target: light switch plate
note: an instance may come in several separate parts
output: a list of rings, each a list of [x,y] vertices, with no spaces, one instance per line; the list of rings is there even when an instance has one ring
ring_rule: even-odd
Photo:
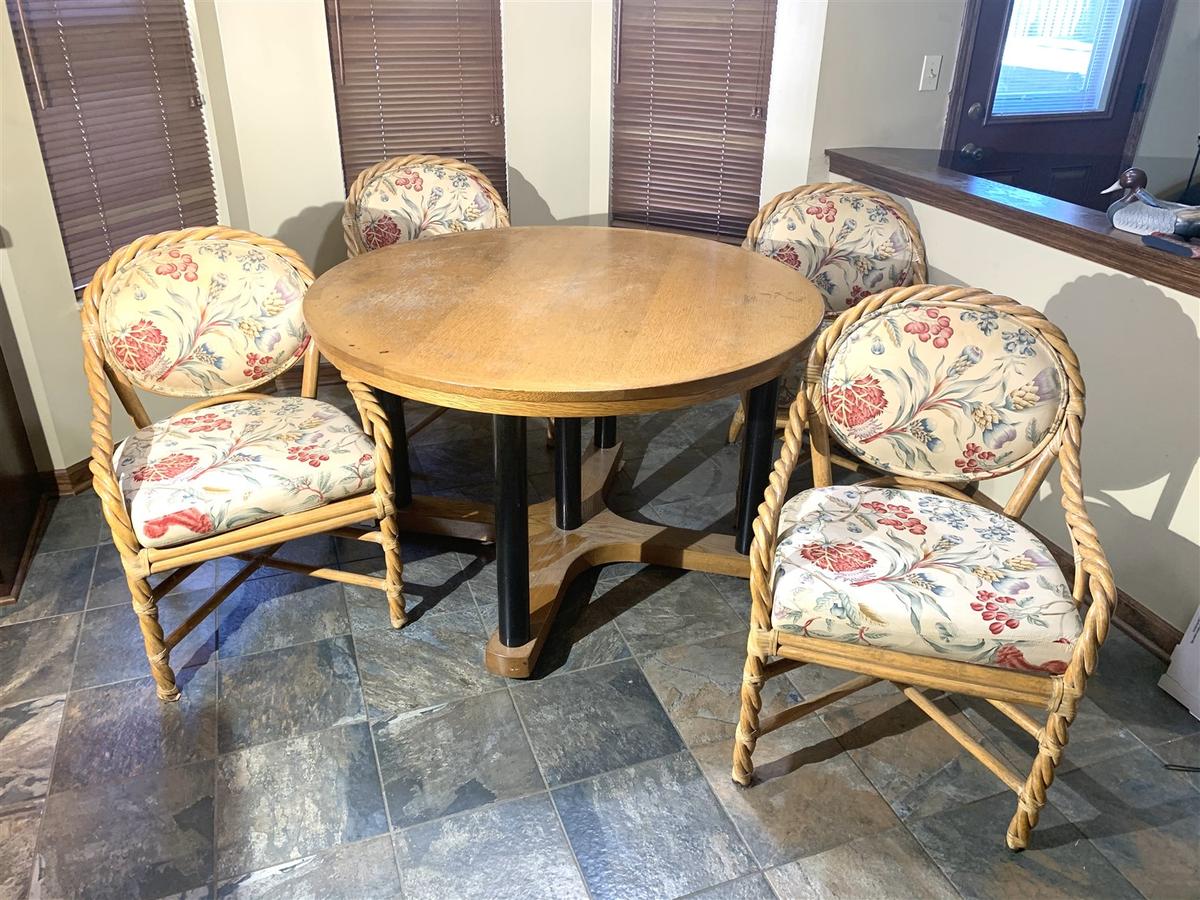
[[[923,61],[918,90],[921,92],[937,90],[942,62],[942,55],[926,55]]]

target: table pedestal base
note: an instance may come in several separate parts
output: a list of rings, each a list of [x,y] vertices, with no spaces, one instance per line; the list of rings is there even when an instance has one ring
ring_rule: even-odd
[[[749,578],[749,560],[735,548],[735,536],[637,522],[621,517],[606,506],[605,497],[620,466],[621,444],[606,448],[591,448],[584,457],[581,469],[582,524],[574,530],[560,530],[555,523],[556,502],[553,498],[529,507],[529,580],[530,640],[518,646],[504,646],[497,631],[492,634],[486,647],[486,668],[494,674],[515,678],[530,677],[570,581],[590,567],[614,562],[638,562]],[[440,498],[414,497],[411,505],[399,511],[400,530],[482,540],[494,539],[494,514],[490,507]]]

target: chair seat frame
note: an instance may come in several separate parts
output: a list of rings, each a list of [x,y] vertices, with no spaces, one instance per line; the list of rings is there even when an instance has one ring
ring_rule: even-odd
[[[918,285],[885,290],[848,309],[820,336],[806,367],[805,386],[789,408],[782,449],[757,514],[750,557],[751,620],[741,694],[741,713],[734,743],[732,778],[739,784],[749,785],[754,771],[752,756],[759,737],[879,681],[889,681],[1017,794],[1017,807],[1005,836],[1009,849],[1024,849],[1043,807],[1088,678],[1096,668],[1099,649],[1107,634],[1116,599],[1113,575],[1085,507],[1080,466],[1080,449],[1084,404],[1084,386],[1077,359],[1061,331],[1036,310],[979,289]],[[1019,521],[1055,463],[1059,464],[1063,506],[1075,563],[1072,595],[1078,607],[1091,599],[1069,662],[1063,675],[1036,674],[786,633],[772,626],[774,565],[781,511],[786,500],[789,481],[801,456],[804,435],[808,433],[815,487],[831,486],[833,457],[822,403],[821,376],[824,363],[840,336],[866,315],[886,306],[925,300],[948,304],[959,301],[996,307],[1042,336],[1058,353],[1067,377],[1065,414],[1052,440],[1028,463],[1010,498],[1002,507],[980,494],[971,496],[952,484],[884,474],[863,483],[922,490],[985,506]],[[962,729],[920,689],[960,693],[984,699],[1037,740],[1038,749],[1029,775],[1022,777]],[[761,718],[761,689],[766,680],[808,663],[855,672],[857,676],[836,688],[769,717]],[[1046,715],[1042,723],[1019,707],[1034,706]]]
[[[138,430],[153,424],[132,383],[107,361],[97,320],[104,291],[119,269],[138,255],[165,246],[205,240],[231,240],[251,244],[278,255],[296,269],[307,289],[315,277],[297,253],[278,241],[247,231],[214,226],[179,230],[144,237],[118,250],[98,271],[85,289],[81,311],[84,367],[91,401],[92,479],[124,570],[160,700],[175,701],[181,696],[170,661],[170,651],[260,567],[267,566],[350,584],[379,589],[386,594],[391,624],[399,629],[407,622],[403,592],[401,556],[393,505],[392,438],[386,414],[367,384],[346,380],[366,433],[375,443],[373,484],[369,492],[300,512],[282,515],[200,539],[162,548],[143,547],[137,537],[115,470],[110,387]],[[321,533],[378,544],[384,552],[386,575],[381,577],[272,558],[284,542]],[[230,555],[246,563],[168,635],[159,621],[158,604],[206,561]],[[316,398],[320,351],[311,339],[304,351],[301,396]],[[204,398],[180,410],[180,414],[239,400],[262,399],[263,393],[239,392]],[[149,575],[170,573],[156,584],[150,584]],[[373,529],[360,524],[369,519],[378,523]]]

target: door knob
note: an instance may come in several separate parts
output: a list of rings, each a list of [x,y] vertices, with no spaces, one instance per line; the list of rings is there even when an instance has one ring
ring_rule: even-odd
[[[967,142],[959,151],[959,155],[962,159],[979,162],[984,159],[985,152],[983,148],[977,146],[972,142]]]
[[[984,108],[981,102],[975,102],[969,106],[966,113],[968,117],[975,121],[981,121],[983,118]]]

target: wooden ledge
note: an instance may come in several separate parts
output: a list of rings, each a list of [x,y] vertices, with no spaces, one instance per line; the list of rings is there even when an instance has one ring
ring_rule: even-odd
[[[830,172],[944,210],[1170,288],[1200,297],[1200,262],[1146,247],[1138,236],[1111,229],[1104,213],[940,166],[939,151],[868,147],[827,150]]]

